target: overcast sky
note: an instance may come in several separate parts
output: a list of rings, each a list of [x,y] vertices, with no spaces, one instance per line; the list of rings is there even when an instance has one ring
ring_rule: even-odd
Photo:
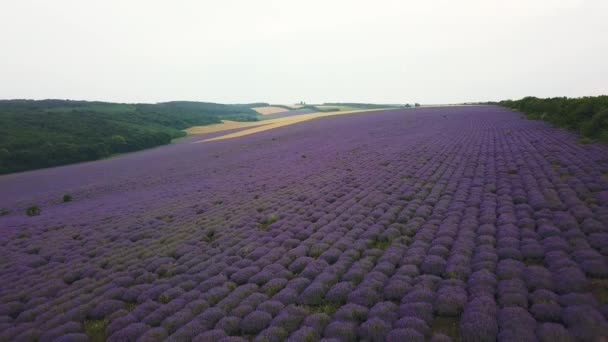
[[[0,98],[61,98],[126,102],[154,102],[172,100],[196,100],[230,103],[261,101],[276,103],[308,102],[447,103],[506,99],[527,96],[575,96],[608,94],[608,0],[434,0],[428,1],[370,0],[173,0],[0,0]]]

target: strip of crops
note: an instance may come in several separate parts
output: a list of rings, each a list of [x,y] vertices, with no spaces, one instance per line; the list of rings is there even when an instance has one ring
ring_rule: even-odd
[[[593,341],[608,336],[608,146],[597,144],[579,145],[575,135],[496,106],[472,106],[397,110],[318,119],[234,139],[195,144],[178,144],[98,162],[0,177],[0,198],[7,213],[0,218],[0,340],[7,341],[318,341],[537,341]],[[41,212],[27,217],[26,209],[35,203]],[[71,194],[71,202],[60,201],[65,193]]]

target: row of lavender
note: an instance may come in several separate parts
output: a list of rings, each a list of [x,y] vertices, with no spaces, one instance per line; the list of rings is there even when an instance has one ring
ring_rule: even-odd
[[[129,170],[120,177],[82,190],[82,202],[52,206],[39,217],[12,215],[4,219],[7,228],[1,234],[0,339],[53,341],[106,340],[113,341],[197,340],[201,341],[364,340],[374,341],[457,340],[476,341],[591,340],[608,336],[607,278],[608,274],[608,149],[603,146],[578,146],[572,136],[495,107],[462,107],[408,111],[391,111],[322,119],[238,139],[205,144],[179,145],[147,168],[128,168],[129,163],[139,165],[142,157],[133,156],[110,162]],[[59,182],[71,170],[67,168],[55,176]],[[35,173],[13,181],[27,182]],[[104,167],[94,163],[89,169]]]

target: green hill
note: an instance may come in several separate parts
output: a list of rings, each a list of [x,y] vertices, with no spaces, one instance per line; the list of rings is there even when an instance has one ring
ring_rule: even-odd
[[[136,104],[59,100],[1,100],[0,105],[0,174],[35,169],[103,158],[114,154],[135,151],[169,143],[172,139],[186,135],[182,130],[192,126],[218,123],[222,120],[257,121],[257,113],[245,105],[227,105],[212,103],[179,101],[153,104]]]

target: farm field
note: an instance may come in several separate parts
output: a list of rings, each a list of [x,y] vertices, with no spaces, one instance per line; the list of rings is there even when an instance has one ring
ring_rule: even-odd
[[[289,111],[289,109],[281,107],[273,106],[265,106],[261,107],[257,107],[251,108],[260,114],[263,115],[267,115],[279,113]]]
[[[600,340],[608,335],[608,146],[599,144],[578,145],[576,135],[541,122],[523,119],[521,114],[496,106],[456,106],[437,108],[399,109],[352,113],[307,114],[289,118],[202,128],[178,143],[98,161],[0,176],[0,341],[358,341],[549,341]],[[39,215],[26,216],[26,209],[39,208]]]
[[[314,119],[331,116],[353,114],[365,112],[374,110],[360,110],[355,110],[340,112],[311,112],[299,113],[296,115],[280,117],[254,122],[222,121],[222,123],[203,126],[198,126],[192,127],[186,130],[186,134],[193,135],[220,132],[225,132],[226,134],[209,137],[205,136],[200,142],[233,138],[290,125]]]

